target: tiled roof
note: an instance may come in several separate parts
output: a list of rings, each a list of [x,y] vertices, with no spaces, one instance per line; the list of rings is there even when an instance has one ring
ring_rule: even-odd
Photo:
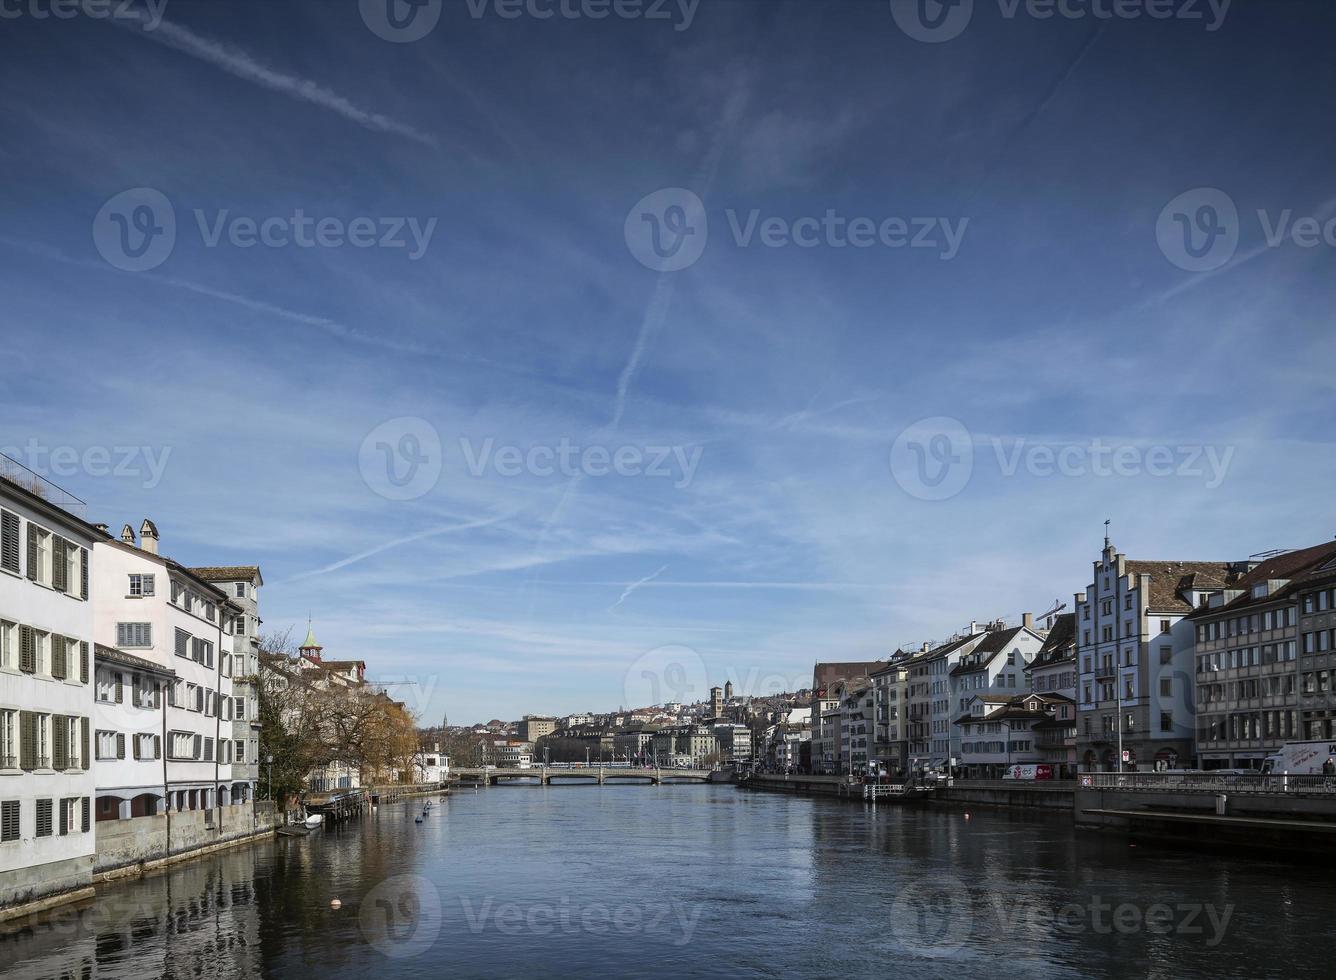
[[[1002,652],[1025,627],[1024,626],[989,631],[975,648],[968,654],[951,671],[952,675],[982,669],[990,663],[996,655]]]
[[[116,648],[94,643],[94,650],[95,659],[118,664],[134,669],[166,676],[176,676],[175,671],[154,662],[120,650]]]
[[[1306,579],[1322,577],[1330,573],[1322,568],[1336,557],[1336,540],[1268,557],[1228,587],[1232,589],[1242,590],[1243,594],[1221,606],[1198,608],[1194,615],[1198,617],[1207,617],[1227,612],[1232,613],[1242,608],[1273,601],[1291,594],[1305,583]],[[1270,595],[1254,600],[1251,590],[1253,586],[1271,580],[1289,580],[1289,585]]]
[[[191,569],[194,574],[207,581],[218,582],[248,581],[260,576],[260,570],[258,566],[213,566],[209,567],[199,567]]]
[[[866,677],[873,671],[885,666],[884,661],[874,661],[870,662],[838,662],[816,663],[814,667],[813,689],[824,689],[829,688],[839,681]]]
[[[1028,671],[1036,667],[1041,667],[1075,659],[1075,613],[1059,614],[1045,638],[1044,643],[1032,661],[1025,669]]]
[[[1188,594],[1191,590],[1207,590],[1224,588],[1237,577],[1230,569],[1229,563],[1202,561],[1153,561],[1127,559],[1124,568],[1130,578],[1145,574],[1150,576],[1147,604],[1151,612],[1191,612],[1194,607]]]

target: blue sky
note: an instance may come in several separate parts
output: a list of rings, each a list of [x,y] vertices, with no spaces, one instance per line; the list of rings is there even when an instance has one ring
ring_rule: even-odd
[[[1139,558],[1226,559],[1328,539],[1332,522],[1333,258],[1335,65],[1328,52],[1336,15],[1325,3],[1232,4],[1214,31],[1194,20],[1042,19],[978,0],[966,30],[941,44],[911,38],[883,2],[817,4],[702,2],[690,20],[500,17],[495,7],[447,3],[429,34],[402,44],[377,36],[356,4],[170,3],[160,24],[19,14],[0,21],[3,142],[0,314],[7,364],[0,445],[77,451],[81,462],[58,473],[26,448],[22,458],[89,502],[90,520],[158,523],[165,552],[188,564],[260,563],[266,627],[303,626],[309,610],[329,656],[363,658],[426,718],[465,721],[641,703],[656,677],[665,693],[731,680],[744,691],[803,684],[814,660],[870,659],[980,620],[1042,610],[1082,588],[1108,518],[1118,547]],[[733,230],[779,217],[771,242],[826,217],[959,231],[958,248],[838,245],[839,234],[775,248]],[[118,194],[152,189],[172,208],[176,242],[154,267],[135,272],[112,260]],[[691,191],[705,213],[684,212],[704,250],[684,269],[660,272],[641,261],[650,224],[636,204],[663,187]],[[237,218],[289,220],[298,212],[349,232],[359,217],[405,247],[252,245]],[[570,477],[541,464],[564,445],[666,462],[667,476],[603,472],[596,455]],[[1194,272],[1174,228],[1223,215],[1234,234]],[[103,473],[90,448],[149,447],[162,472]],[[1102,446],[1124,454],[1118,471],[1096,476]]]

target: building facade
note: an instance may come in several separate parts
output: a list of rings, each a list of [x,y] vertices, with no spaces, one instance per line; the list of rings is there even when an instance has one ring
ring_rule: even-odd
[[[258,697],[260,634],[259,590],[263,585],[263,579],[258,566],[216,566],[191,569],[198,577],[217,586],[227,594],[238,611],[234,618],[232,633],[232,775],[234,781],[252,787],[257,786],[259,773],[259,737],[260,727]]]
[[[53,501],[64,494],[35,478],[22,485],[0,477],[0,910],[90,889],[95,846],[91,815],[95,786],[91,751],[93,612],[92,553],[99,531]]]
[[[1077,750],[1082,771],[1165,768],[1189,766],[1195,750],[1196,710],[1194,699],[1193,624],[1185,618],[1239,578],[1243,568],[1227,562],[1133,560],[1118,552],[1106,537],[1101,557],[1093,563],[1093,576],[1085,591],[1075,594],[1078,717]]]

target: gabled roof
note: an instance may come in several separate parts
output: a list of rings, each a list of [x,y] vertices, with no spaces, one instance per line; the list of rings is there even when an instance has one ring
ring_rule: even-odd
[[[1034,633],[1023,626],[989,631],[978,645],[966,655],[951,671],[952,675],[971,672],[985,668],[1000,653],[1004,651],[1022,631]]]
[[[1075,638],[1076,634],[1075,621],[1075,613],[1068,613],[1057,616],[1039,651],[1025,670],[1029,671],[1035,668],[1075,660]]]
[[[1228,587],[1232,590],[1241,590],[1243,594],[1220,606],[1198,608],[1193,616],[1203,618],[1226,613],[1233,613],[1243,608],[1275,601],[1290,595],[1302,586],[1307,578],[1326,574],[1325,566],[1336,557],[1336,540],[1272,556],[1264,560]],[[1253,599],[1252,586],[1271,580],[1288,580],[1289,584],[1269,596]]]
[[[819,662],[814,665],[813,680],[813,690],[827,689],[840,681],[866,677],[872,671],[887,665],[882,661],[865,662]]]
[[[94,643],[94,657],[96,661],[118,664],[132,669],[165,677],[176,677],[175,671],[152,661],[127,653],[116,648]]]

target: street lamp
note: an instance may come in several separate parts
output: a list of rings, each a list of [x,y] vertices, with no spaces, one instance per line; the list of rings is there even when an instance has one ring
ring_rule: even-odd
[[[273,801],[272,788],[272,766],[273,758],[272,754],[266,754],[266,761],[268,768],[268,795],[271,802]]]

